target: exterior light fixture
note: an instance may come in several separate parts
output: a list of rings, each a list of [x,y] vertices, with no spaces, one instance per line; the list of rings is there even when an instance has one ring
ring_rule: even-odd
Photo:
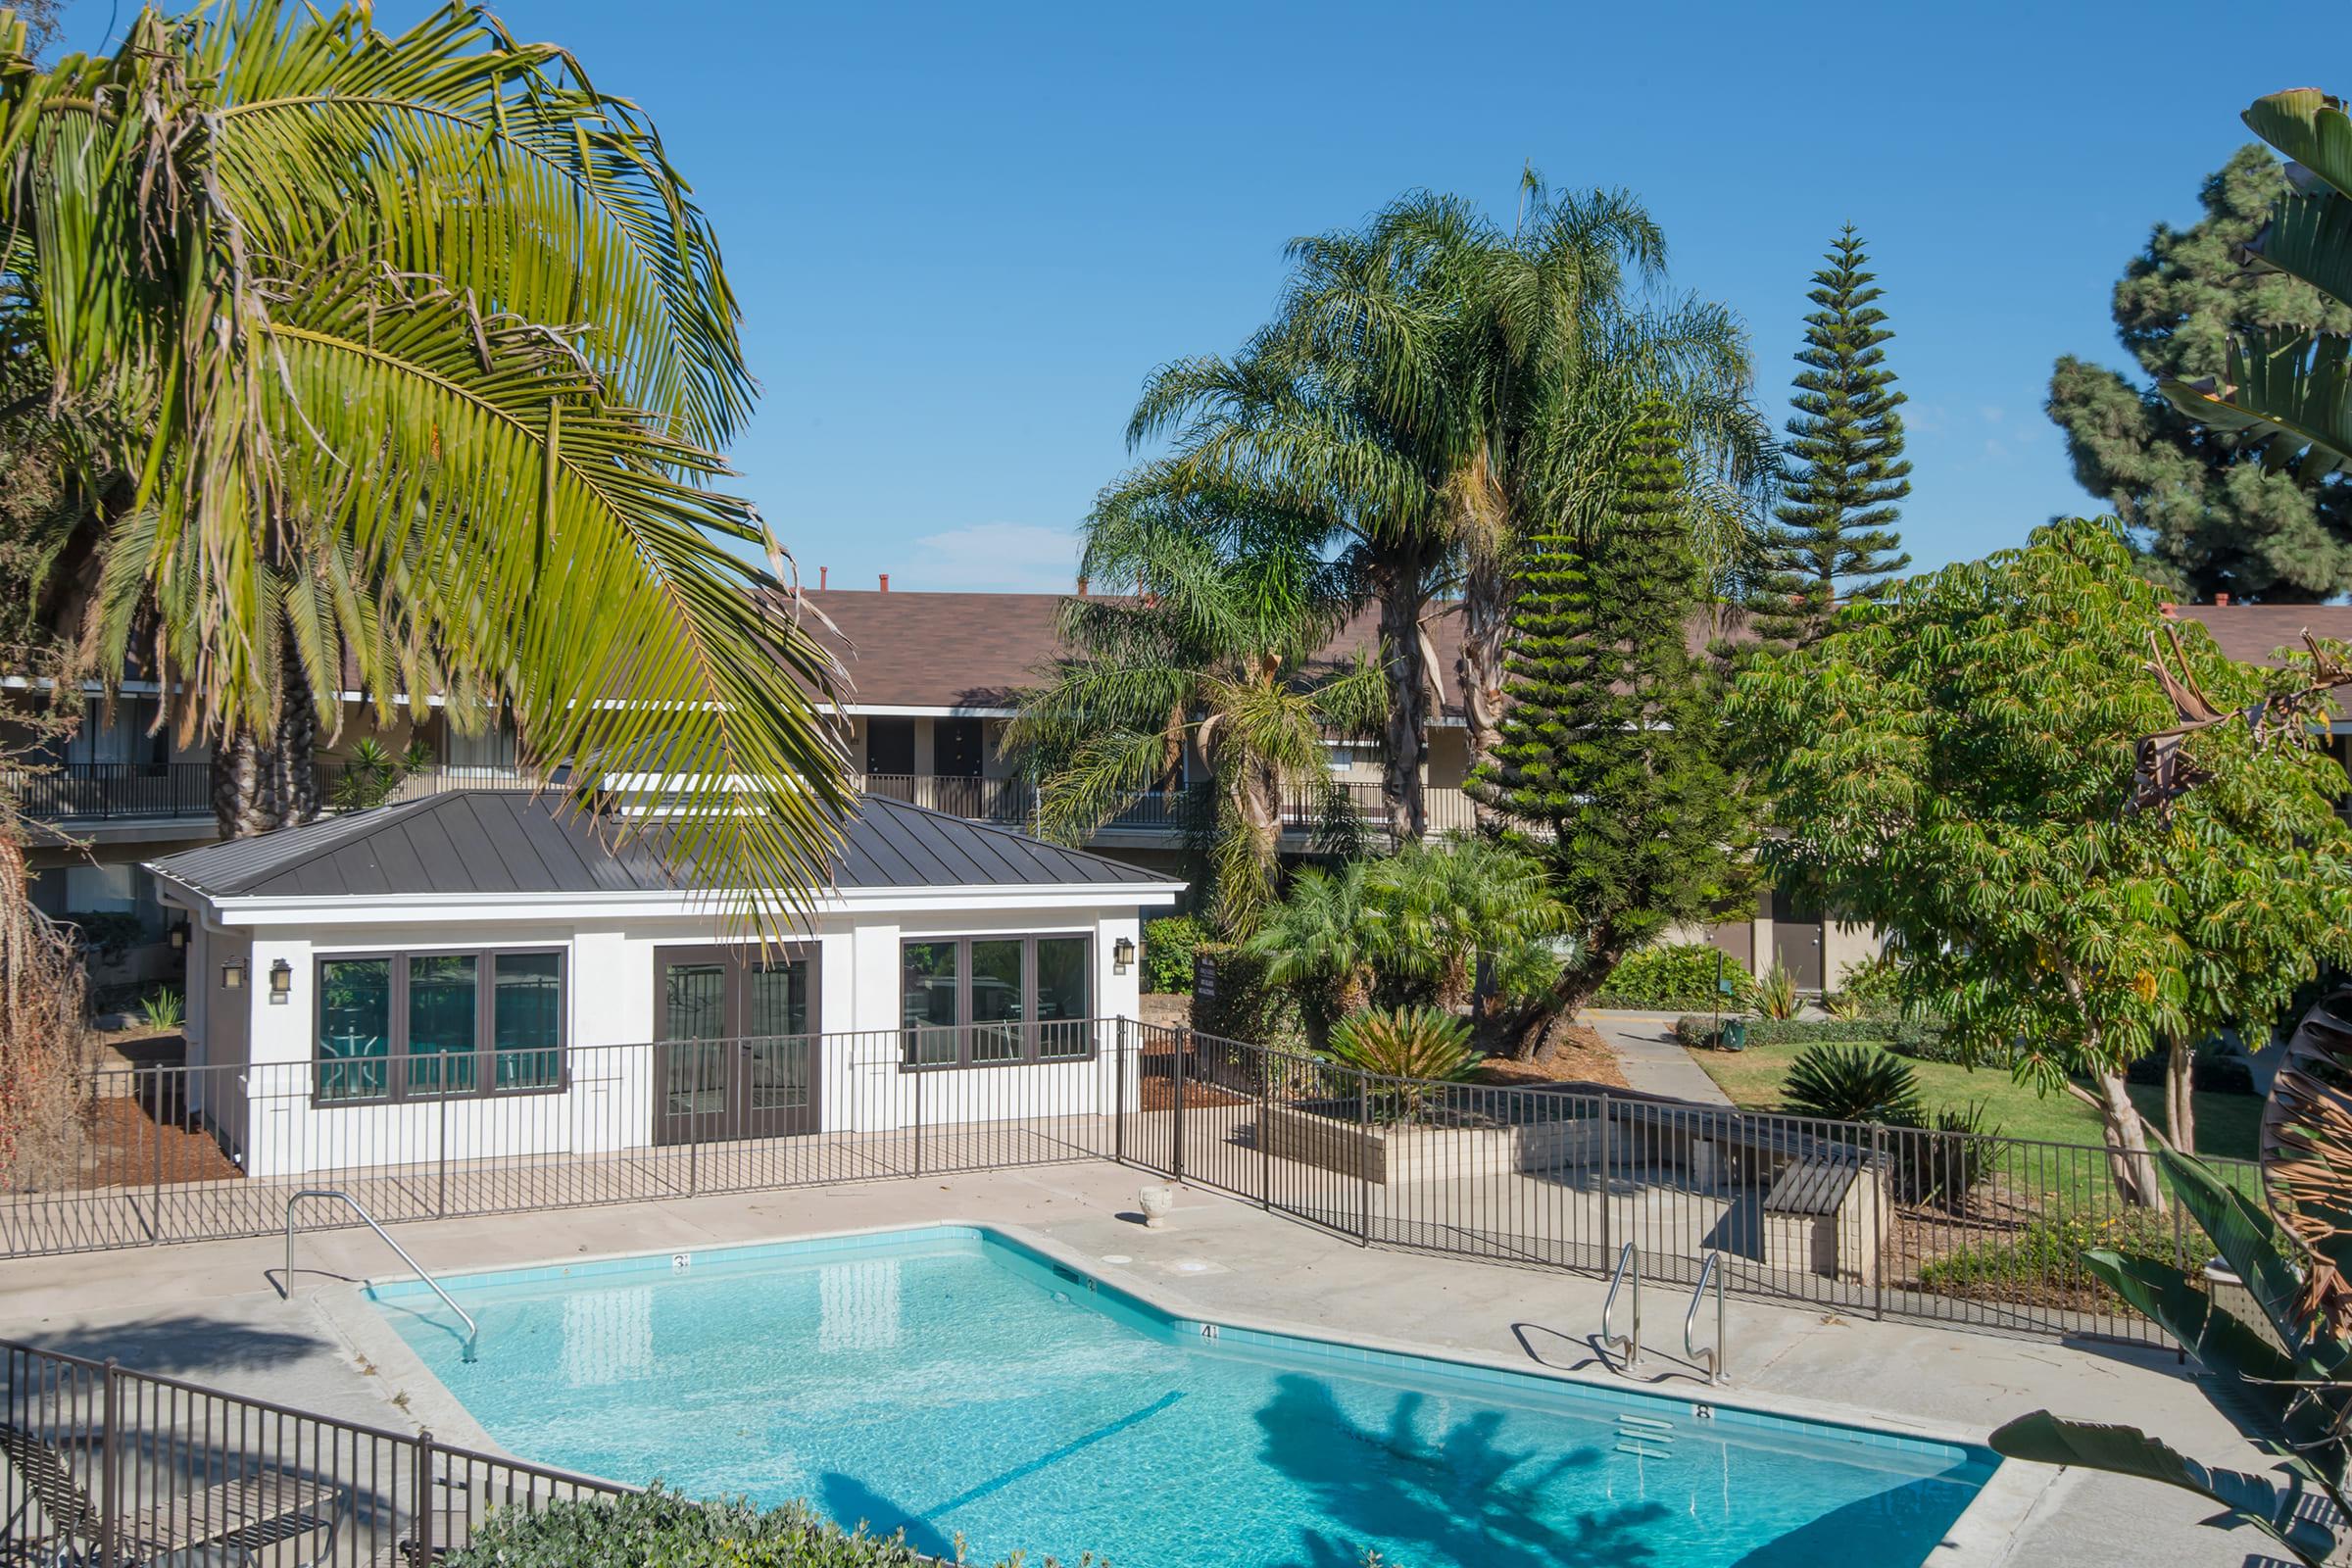
[[[1133,941],[1125,937],[1121,937],[1113,944],[1114,974],[1122,975],[1127,974],[1134,961],[1136,949]]]
[[[169,928],[168,937],[170,945],[173,951],[185,951],[189,940],[189,926],[185,919],[174,923]]]
[[[228,990],[241,990],[245,987],[246,973],[245,961],[238,958],[233,958],[221,963],[220,982],[222,988]]]
[[[290,996],[293,973],[291,963],[281,957],[272,963],[270,973],[270,1001],[271,1004],[284,1004]]]

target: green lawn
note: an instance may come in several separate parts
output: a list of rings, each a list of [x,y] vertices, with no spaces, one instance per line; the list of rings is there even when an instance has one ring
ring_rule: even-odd
[[[2002,1162],[2013,1185],[2079,1190],[2106,1186],[2100,1159],[2034,1148],[2034,1143],[2098,1147],[2102,1142],[2100,1117],[2092,1108],[2063,1092],[2044,1097],[2000,1071],[1912,1060],[1911,1064],[1929,1112],[1984,1102],[1990,1121],[2014,1144]],[[1778,1044],[1752,1047],[1739,1054],[1699,1049],[1690,1054],[1740,1107],[1763,1110],[1782,1108],[1782,1084],[1803,1046]],[[2262,1100],[2249,1095],[2199,1094],[2195,1098],[2197,1143],[2201,1154],[2250,1159],[2255,1155]],[[2141,1110],[2159,1130],[2163,1125],[2163,1090],[2157,1086],[2134,1086],[2131,1092]]]

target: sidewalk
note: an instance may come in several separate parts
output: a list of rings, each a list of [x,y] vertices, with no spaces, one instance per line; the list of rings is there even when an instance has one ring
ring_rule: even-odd
[[[1674,1013],[1585,1008],[1579,1018],[1601,1035],[1618,1057],[1631,1089],[1701,1104],[1730,1106],[1733,1102],[1673,1037]]]

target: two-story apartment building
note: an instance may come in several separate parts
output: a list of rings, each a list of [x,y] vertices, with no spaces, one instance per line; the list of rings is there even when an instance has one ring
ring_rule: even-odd
[[[853,769],[866,792],[977,820],[1017,827],[1032,818],[1034,792],[1001,743],[1019,690],[1054,656],[1061,595],[817,589],[807,596],[836,630],[827,633],[850,675],[850,696],[841,709]],[[135,915],[154,944],[113,979],[173,973],[172,952],[161,945],[168,917],[142,862],[215,838],[205,753],[179,749],[153,724],[160,697],[152,683],[131,682],[111,713],[94,711],[45,774],[24,781],[30,811],[61,836],[33,853],[36,900],[55,915],[119,911]],[[325,787],[362,736],[398,751],[421,739],[437,764],[404,783],[395,798],[528,782],[510,727],[464,735],[430,698],[384,729],[356,691],[344,693],[345,727],[321,749]],[[1751,969],[1783,963],[1806,989],[1834,983],[1844,964],[1872,950],[1869,935],[1830,923],[1784,895],[1767,895],[1750,919],[1716,926],[1708,936]],[[1442,611],[1429,624],[1445,694],[1430,733],[1425,780],[1432,832],[1471,826],[1466,735],[1451,668],[1459,641],[1457,617]],[[2205,623],[2231,658],[2266,662],[2305,630],[2352,641],[2352,606],[2180,606],[2179,615]],[[1089,838],[1088,849],[1156,871],[1174,873],[1184,864],[1182,813],[1164,792],[1141,795]],[[1333,737],[1327,763],[1371,821],[1381,819],[1379,755],[1369,741]],[[1346,627],[1328,652],[1341,661],[1374,644],[1369,615]],[[1293,846],[1307,850],[1314,812],[1303,800],[1291,815]],[[2337,721],[2336,747],[2352,746],[2352,723]]]

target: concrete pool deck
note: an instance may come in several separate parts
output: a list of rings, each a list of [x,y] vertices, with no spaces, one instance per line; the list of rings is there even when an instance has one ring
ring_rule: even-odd
[[[1132,1219],[1140,1174],[1099,1163],[1029,1170],[402,1225],[395,1234],[425,1268],[453,1272],[633,1251],[672,1250],[900,1225],[956,1221],[1007,1227],[1188,1312],[1552,1369],[1612,1384],[1700,1395],[1704,1380],[1680,1363],[1682,1296],[1654,1291],[1647,1305],[1644,1364],[1630,1381],[1603,1369],[1592,1348],[1605,1287],[1598,1279],[1374,1249],[1188,1188],[1164,1231],[1147,1231]],[[445,1442],[479,1442],[479,1434],[350,1289],[351,1281],[397,1276],[398,1260],[365,1229],[304,1234],[293,1299],[281,1301],[272,1284],[283,1263],[282,1240],[255,1239],[0,1262],[0,1336],[405,1431],[428,1424]],[[1730,1305],[1728,1399],[1978,1439],[2004,1419],[2042,1406],[2072,1416],[2144,1426],[2199,1459],[2257,1470],[2265,1461],[2200,1396],[2170,1354],[2056,1344],[1738,1301]],[[2009,1532],[2008,1561],[2231,1568],[2266,1559],[2258,1537],[2198,1527],[2211,1506],[2154,1485],[2070,1471],[2015,1492],[2026,1511]]]

